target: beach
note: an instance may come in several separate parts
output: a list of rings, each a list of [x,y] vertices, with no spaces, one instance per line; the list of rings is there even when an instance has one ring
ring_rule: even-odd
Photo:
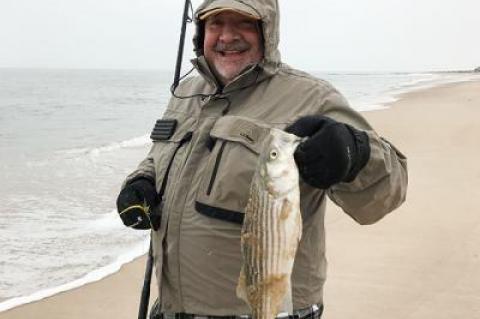
[[[63,319],[68,318],[74,319],[97,318],[136,318],[138,313],[138,308],[145,270],[146,258],[141,257],[128,264],[124,265],[120,271],[97,282],[91,283],[76,289],[55,295],[37,302],[28,304],[0,313],[0,318],[20,318],[24,319],[35,318]],[[155,279],[152,277],[151,294],[151,305],[156,296]]]
[[[409,173],[409,187],[406,204],[375,225],[361,227],[330,203],[326,219],[328,271],[328,278],[325,288],[325,319],[356,318],[423,319],[480,318],[480,215],[478,207],[480,203],[480,167],[477,162],[480,155],[480,81],[448,84],[404,94],[387,109],[363,113],[380,135],[391,141],[408,157]],[[100,281],[32,303],[0,313],[0,319],[33,318],[136,318],[146,259],[142,257],[122,267],[120,271]]]

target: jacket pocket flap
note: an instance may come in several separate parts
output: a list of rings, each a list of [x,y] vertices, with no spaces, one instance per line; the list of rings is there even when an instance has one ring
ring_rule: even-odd
[[[270,128],[259,124],[245,117],[229,115],[218,119],[210,133],[212,137],[240,143],[257,154],[259,154],[261,149],[262,143],[266,135],[269,135]]]

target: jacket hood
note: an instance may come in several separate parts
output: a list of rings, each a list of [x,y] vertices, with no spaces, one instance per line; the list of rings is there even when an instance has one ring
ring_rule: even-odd
[[[281,56],[278,49],[279,41],[279,11],[278,0],[205,0],[197,9],[194,16],[194,22],[196,27],[196,31],[193,40],[194,49],[198,58],[203,58],[203,52],[204,26],[204,21],[200,20],[200,15],[205,12],[205,9],[211,8],[215,8],[216,6],[237,8],[242,7],[248,7],[249,11],[253,11],[261,18],[261,22],[264,44],[264,58],[259,65],[265,71],[269,74],[275,73],[281,63]],[[198,61],[194,61],[194,64],[198,64]]]

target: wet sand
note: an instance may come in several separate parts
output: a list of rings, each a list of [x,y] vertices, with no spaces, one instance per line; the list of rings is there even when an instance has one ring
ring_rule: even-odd
[[[389,109],[364,113],[379,133],[389,139],[405,153],[409,160],[409,189],[406,203],[399,209],[375,225],[361,227],[331,204],[327,216],[327,256],[329,260],[328,280],[325,289],[325,318],[332,319],[348,318],[367,319],[425,319],[480,318],[480,164],[480,81],[452,84],[406,94]],[[136,318],[146,259],[141,258],[123,267],[121,271],[98,282],[1,313],[0,319],[56,318]]]
[[[120,271],[97,282],[92,283],[73,290],[61,293],[43,300],[14,308],[5,312],[0,313],[0,319],[12,319],[14,318],[23,319],[95,319],[99,318],[106,319],[127,319],[137,318],[138,312],[138,308],[145,270],[146,257],[142,257],[137,259],[130,263],[123,266]],[[155,279],[152,277],[152,299],[157,295],[154,287]]]

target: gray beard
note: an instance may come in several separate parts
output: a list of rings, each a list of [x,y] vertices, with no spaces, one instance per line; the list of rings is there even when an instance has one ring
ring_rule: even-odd
[[[214,66],[211,66],[212,71],[217,79],[222,85],[223,86],[225,86],[230,83],[237,78],[250,69],[255,66],[259,63],[259,61],[257,62],[251,62],[245,65],[240,71],[233,75],[229,78],[226,77],[230,75],[223,72],[218,68]]]

